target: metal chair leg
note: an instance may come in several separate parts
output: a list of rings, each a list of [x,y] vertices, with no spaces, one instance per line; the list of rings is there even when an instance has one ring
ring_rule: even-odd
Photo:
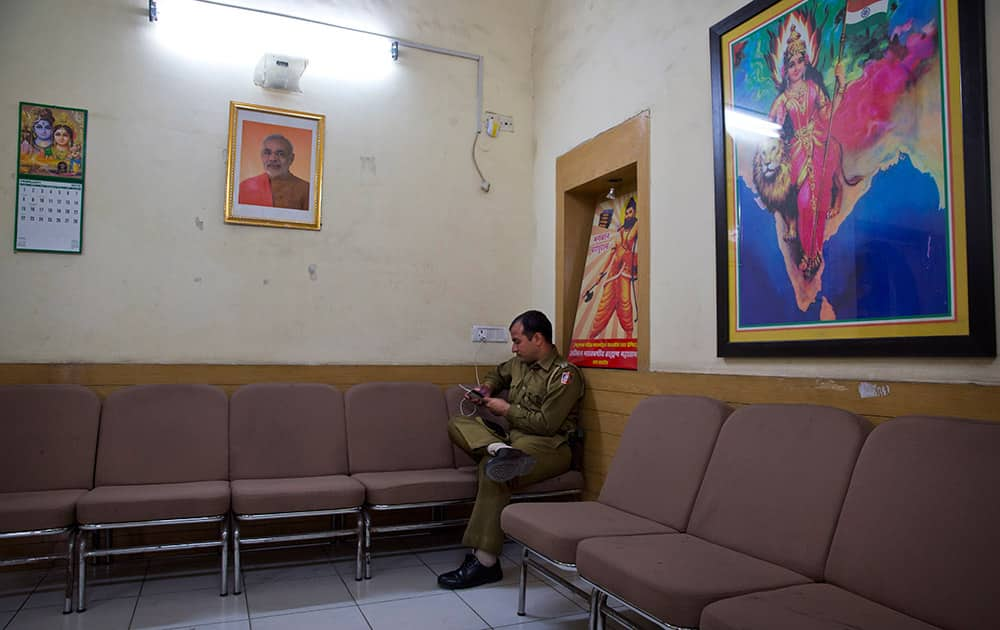
[[[521,616],[525,616],[525,606],[528,568],[528,557],[529,551],[527,547],[523,547],[521,557],[519,586],[517,615]]]
[[[78,566],[77,579],[77,612],[84,612],[86,608],[85,581],[86,579],[86,559],[88,535],[84,531],[77,537],[77,562]]]
[[[221,579],[220,596],[224,596],[228,594],[228,553],[229,525],[228,518],[223,518],[220,523],[221,533],[220,531],[221,545]]]
[[[363,513],[364,545],[364,579],[371,579],[371,564],[372,560],[371,555],[371,517],[368,511],[366,509]]]
[[[603,592],[596,588],[592,590],[590,606],[589,626],[590,630],[604,630],[605,624],[605,620],[603,614],[603,608],[606,604],[607,595]]]
[[[69,530],[67,545],[67,555],[65,597],[63,614],[70,614],[73,610],[74,573],[76,569],[75,556],[77,531],[75,527]]]
[[[364,549],[364,537],[363,516],[362,512],[358,512],[356,525],[357,535],[356,561],[355,574],[355,580],[360,581],[364,578],[363,573]]]
[[[240,535],[240,526],[238,518],[234,516],[232,530],[234,573],[234,583],[233,594],[238,595],[241,591],[241,558]]]

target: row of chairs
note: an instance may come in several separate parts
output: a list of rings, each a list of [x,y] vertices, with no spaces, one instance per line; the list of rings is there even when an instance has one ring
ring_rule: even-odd
[[[445,520],[435,513],[429,522],[373,525],[373,515],[386,510],[439,509],[475,499],[476,475],[472,461],[450,444],[446,422],[464,393],[457,386],[446,391],[431,383],[365,383],[342,393],[329,385],[310,383],[267,383],[242,386],[229,397],[219,388],[206,385],[142,385],[117,389],[102,402],[90,389],[74,385],[27,385],[0,387],[0,425],[6,438],[0,447],[0,541],[20,542],[39,537],[66,537],[62,553],[5,559],[2,565],[66,558],[67,566],[65,612],[72,611],[75,578],[77,611],[86,610],[86,560],[129,554],[198,549],[219,550],[221,595],[227,594],[230,535],[233,549],[234,591],[238,593],[241,550],[247,546],[356,537],[355,578],[370,577],[374,534],[456,525],[466,519]],[[322,530],[243,537],[242,525],[309,517],[326,520]],[[576,471],[520,491],[521,498],[578,495],[582,487],[582,474]],[[160,544],[118,544],[137,528],[156,528],[179,541]],[[207,526],[219,533],[191,540]]]
[[[591,628],[602,628],[609,617],[628,627],[631,623],[607,602],[611,596],[659,627],[711,630],[931,630],[935,628],[978,630],[1000,628],[1000,593],[993,572],[1000,561],[1000,423],[925,417],[896,418],[873,429],[868,421],[838,408],[804,405],[753,405],[734,410],[709,398],[662,396],[647,398],[634,409],[597,501],[508,505],[501,517],[506,535],[524,544],[518,612],[524,614],[527,570],[566,584],[591,601]],[[582,587],[565,579],[565,571],[582,578]]]

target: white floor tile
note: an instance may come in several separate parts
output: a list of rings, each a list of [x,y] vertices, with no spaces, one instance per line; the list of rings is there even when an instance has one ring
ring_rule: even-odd
[[[346,580],[347,586],[359,604],[363,604],[409,598],[439,592],[436,581],[436,576],[427,566],[419,566],[388,570],[373,573],[371,579],[362,581]]]
[[[167,576],[148,576],[142,586],[142,595],[151,595],[199,590],[215,590],[217,595],[221,588],[221,578],[218,568],[215,572],[195,573],[187,575],[180,574]]]
[[[184,626],[182,630],[251,630],[250,621],[233,621],[231,622],[225,622],[214,624],[191,626]]]
[[[554,618],[577,614],[582,611],[580,607],[545,584],[536,582],[529,582],[526,595],[526,614],[523,618],[517,615],[518,584],[506,584],[498,586],[487,586],[456,591],[458,595],[493,627],[529,622],[533,620]]]
[[[6,630],[126,630],[136,605],[136,598],[114,599],[90,602],[87,610],[82,613],[62,614],[62,606],[43,608],[24,609],[17,613]]]
[[[28,569],[22,571],[14,570],[0,573],[0,612],[17,611],[45,577],[47,571]]]
[[[6,593],[0,594],[0,611],[15,611],[19,609],[32,593],[33,588],[28,588],[22,591],[18,590],[12,590]]]
[[[411,630],[477,630],[489,627],[481,618],[453,593],[440,594],[394,601],[362,605],[361,610],[374,630],[394,630],[400,628]]]
[[[329,548],[328,544],[312,546],[295,547],[280,549],[272,549],[257,547],[251,547],[243,548],[241,552],[241,563],[244,568],[260,568],[266,566],[284,566],[315,562],[330,561]]]
[[[188,558],[171,558],[160,561],[154,560],[150,561],[142,591],[142,595],[151,595],[198,590],[214,590],[218,593],[221,587],[220,563],[218,557],[202,555]]]
[[[197,590],[177,593],[142,595],[136,608],[132,628],[185,628],[222,622],[244,620],[248,619],[245,595],[236,596],[232,595],[222,596],[216,590]]]
[[[88,603],[101,600],[127,598],[134,598],[139,595],[142,584],[142,577],[137,578],[95,582],[88,580],[86,584],[86,596]],[[62,606],[65,599],[65,582],[53,581],[46,579],[30,597],[25,604],[24,608],[34,608],[54,606]],[[76,587],[74,587],[74,602],[76,595]]]
[[[529,630],[586,630],[588,627],[588,620],[589,618],[587,613],[583,613],[566,617],[536,621],[530,621],[508,626],[499,626],[506,630],[514,630],[523,628]]]
[[[257,583],[247,583],[245,592],[251,618],[339,607],[355,605],[353,599],[339,576],[326,576],[309,579],[272,581]]]
[[[337,573],[333,564],[328,561],[317,560],[301,564],[276,565],[262,565],[255,568],[248,568],[242,571],[245,585],[286,580],[307,579],[322,577],[336,577]]]
[[[403,554],[383,555],[375,556],[372,561],[372,568],[371,570],[373,577],[376,573],[388,570],[418,566],[423,564],[416,554],[410,553],[401,553]],[[336,560],[335,565],[338,573],[346,578],[353,579],[355,574],[355,558]]]
[[[340,630],[371,630],[357,606],[349,607],[330,609],[267,617],[253,618],[253,630],[326,630],[333,628]]]

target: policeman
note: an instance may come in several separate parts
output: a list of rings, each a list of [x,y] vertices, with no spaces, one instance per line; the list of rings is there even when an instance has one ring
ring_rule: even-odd
[[[500,514],[509,501],[513,487],[528,485],[567,472],[571,462],[570,435],[576,432],[579,400],[583,397],[584,387],[580,371],[560,355],[552,342],[552,324],[541,311],[531,310],[517,316],[510,325],[512,351],[516,356],[498,366],[487,375],[482,384],[465,396],[468,400],[485,407],[495,415],[507,418],[510,430],[480,417],[453,417],[449,424],[449,435],[454,443],[478,461],[478,491],[474,507],[463,538],[463,544],[473,549],[459,568],[439,576],[438,585],[450,589],[466,588],[502,580],[502,574],[498,558],[504,538],[500,525]],[[507,401],[492,395],[508,389]]]

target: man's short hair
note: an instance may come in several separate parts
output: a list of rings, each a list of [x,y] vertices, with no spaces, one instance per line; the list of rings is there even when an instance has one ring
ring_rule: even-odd
[[[291,142],[284,136],[280,134],[271,134],[263,139],[261,143],[262,148],[266,142],[273,140],[277,140],[283,142],[287,148],[289,154],[294,154],[294,148]]]
[[[529,310],[515,317],[511,323],[509,328],[513,328],[517,323],[521,323],[525,336],[530,339],[536,333],[541,334],[547,343],[552,343],[552,324],[545,314],[537,310]]]

